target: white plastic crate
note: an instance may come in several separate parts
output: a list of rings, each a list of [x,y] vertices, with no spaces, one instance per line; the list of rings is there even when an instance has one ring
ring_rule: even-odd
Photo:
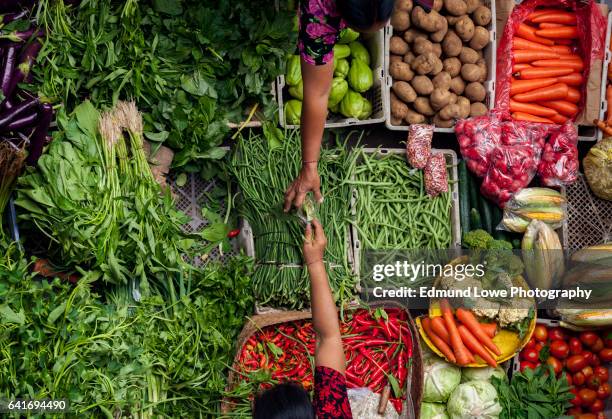
[[[607,19],[607,27],[605,49],[605,59],[602,67],[601,88],[601,98],[599,120],[605,120],[606,113],[609,105],[606,98],[607,75],[612,55],[612,51],[610,50],[610,46],[612,27],[612,12],[609,12]],[[603,138],[603,132],[597,128],[597,134],[596,138],[589,138],[589,140],[599,140]]]
[[[496,25],[496,7],[494,1],[486,0],[482,3],[490,8],[492,17],[491,21],[488,26],[490,37],[490,41],[483,51],[487,66],[487,80],[483,83],[487,93],[485,100],[485,104],[489,110],[493,107],[495,100],[496,61],[496,40],[497,36]],[[392,125],[391,121],[390,90],[393,82],[392,78],[389,74],[389,48],[390,40],[393,34],[393,27],[389,24],[385,27],[384,66],[384,76],[385,80],[384,93],[385,125],[392,130],[407,131],[410,125]],[[454,128],[447,128],[435,127],[435,132],[441,132],[450,133],[454,132]]]
[[[374,82],[372,88],[364,94],[364,97],[370,101],[372,105],[372,114],[370,118],[361,120],[354,118],[346,118],[341,115],[331,113],[325,124],[325,128],[338,128],[350,126],[380,123],[385,122],[385,114],[383,97],[384,79],[383,75],[384,57],[384,29],[370,35],[362,34],[358,40],[364,43],[371,56],[371,67],[373,70]],[[285,101],[290,99],[286,86],[284,74],[277,78],[276,85],[277,89],[276,96],[279,108],[279,121],[281,125],[286,128],[299,128],[299,125],[287,124],[285,120],[284,107]]]

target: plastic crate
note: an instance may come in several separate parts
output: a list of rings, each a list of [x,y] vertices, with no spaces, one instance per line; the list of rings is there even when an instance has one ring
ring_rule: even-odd
[[[440,152],[445,155],[446,163],[450,168],[448,169],[451,198],[451,248],[459,248],[461,244],[461,232],[459,207],[458,172],[457,168],[458,162],[456,153],[452,150],[448,149],[432,149],[432,152]],[[351,230],[354,264],[354,271],[358,276],[360,272],[361,256],[361,243],[358,237],[358,231],[353,225]],[[376,153],[385,154],[391,153],[398,154],[405,154],[405,149],[377,148],[369,148],[364,151],[372,154]],[[354,191],[351,205],[353,210],[353,215],[355,215],[356,201],[358,198]]]
[[[496,40],[497,36],[496,25],[496,6],[494,1],[486,0],[482,3],[491,9],[492,20],[488,26],[490,37],[490,42],[484,49],[484,57],[486,61],[488,75],[484,85],[487,94],[485,100],[485,104],[489,110],[493,107],[495,100],[496,61]],[[393,34],[393,28],[389,23],[385,28],[385,45],[384,76],[385,80],[384,93],[385,125],[392,130],[407,131],[410,125],[392,125],[391,120],[390,91],[392,84],[392,78],[389,74],[389,48],[390,40]],[[447,128],[435,127],[435,132],[441,132],[450,133],[454,132],[454,128]]]
[[[602,67],[601,88],[601,99],[599,119],[601,120],[605,120],[605,116],[608,108],[608,104],[606,98],[607,76],[608,70],[610,63],[612,55],[612,51],[610,50],[610,46],[612,27],[612,12],[609,12],[607,19],[606,46],[604,63]],[[603,132],[597,128],[597,137],[589,140],[600,140],[603,136]]]
[[[373,68],[374,83],[371,89],[364,94],[364,97],[372,103],[372,114],[370,118],[361,120],[354,118],[345,118],[340,115],[334,114],[325,122],[325,128],[338,128],[350,126],[380,123],[385,122],[385,115],[383,95],[384,81],[383,73],[384,59],[384,29],[381,30],[369,36],[362,34],[360,39],[365,45],[371,56],[371,68]],[[277,86],[277,91],[276,95],[279,108],[279,120],[281,125],[285,128],[298,128],[299,125],[286,124],[284,110],[284,102],[290,98],[287,91],[284,74],[277,78],[276,84]]]

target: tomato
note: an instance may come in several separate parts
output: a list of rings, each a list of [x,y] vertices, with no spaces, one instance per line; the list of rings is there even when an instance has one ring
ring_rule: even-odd
[[[576,386],[580,386],[584,384],[586,380],[583,373],[579,371],[574,374],[572,380],[574,385]]]
[[[561,340],[553,340],[550,346],[550,351],[551,355],[559,359],[565,359],[569,354],[569,347],[567,343]]]
[[[602,382],[601,381],[600,379],[594,376],[591,376],[587,381],[587,387],[593,390],[597,390],[600,386]]]
[[[531,337],[525,346],[524,349],[534,348],[536,344],[535,338]]]
[[[553,368],[555,375],[557,375],[562,371],[563,367],[562,363],[559,360],[552,356],[549,356],[546,362],[547,365],[551,365]]]
[[[521,358],[526,361],[532,362],[533,363],[537,363],[538,361],[538,352],[534,349],[526,349],[521,352]]]
[[[598,366],[594,368],[594,376],[598,378],[599,378],[602,383],[607,383],[609,379],[609,372],[607,368],[600,366]]]
[[[602,334],[603,340],[604,338],[604,343],[606,348],[612,348],[612,330],[608,330]]]
[[[572,355],[576,355],[581,354],[582,350],[582,344],[578,338],[572,337],[569,341],[568,343],[570,352]]]
[[[612,348],[604,348],[598,353],[599,357],[602,362],[611,362],[612,360]]]
[[[553,327],[555,328],[551,328],[548,332],[548,336],[551,341],[557,340],[565,340],[566,338],[565,332],[559,327]]]
[[[593,357],[593,359],[591,361],[591,366],[596,367],[601,365],[601,361],[598,355],[594,354]]]
[[[582,389],[578,391],[578,396],[580,397],[581,403],[582,405],[589,406],[596,400],[596,392],[593,390],[585,388]]]
[[[574,395],[574,398],[570,400],[570,402],[572,405],[577,407],[578,406],[582,405],[582,401],[580,397],[579,396],[578,390],[576,388],[572,388],[568,391]]]
[[[584,357],[587,364],[587,365],[591,365],[593,361],[593,356],[594,356],[592,352],[588,351],[584,350],[586,351],[583,351],[582,356]]]
[[[532,362],[526,361],[522,361],[520,364],[520,369],[521,373],[523,371],[527,368],[534,369],[536,368],[536,364]]]
[[[540,342],[536,342],[536,344],[534,348],[537,352],[539,355],[539,353],[544,347],[545,346],[544,343]]]
[[[597,341],[598,336],[593,332],[582,332],[580,335],[580,341],[585,345],[590,347],[591,346]]]
[[[547,328],[543,325],[539,324],[535,327],[533,335],[537,341],[544,342],[547,340],[548,336],[548,332]]]
[[[569,372],[565,372],[564,374],[567,381],[570,386],[573,384],[572,377],[570,373]]]
[[[597,419],[596,415],[595,415],[591,413],[583,413],[579,415],[578,414],[577,419]]]
[[[589,406],[589,410],[594,413],[602,412],[604,409],[604,404],[602,401],[602,400],[597,399],[593,401],[593,403]]]
[[[574,355],[570,357],[569,357],[566,362],[566,367],[569,371],[574,373],[579,371],[587,365],[587,363],[583,355]]]
[[[575,406],[567,410],[566,415],[571,416],[577,417],[582,413],[582,409],[579,407]]]
[[[588,381],[593,375],[593,370],[591,366],[586,366],[581,370],[584,375],[586,380]]]
[[[604,348],[604,343],[603,341],[599,336],[594,343],[595,344],[591,345],[591,350],[595,353],[599,352],[600,351]]]
[[[609,384],[607,383],[603,383],[596,391],[597,397],[598,399],[605,400],[609,397],[611,393],[611,389]]]

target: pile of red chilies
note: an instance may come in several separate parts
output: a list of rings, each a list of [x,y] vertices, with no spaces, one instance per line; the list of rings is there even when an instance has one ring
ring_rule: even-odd
[[[370,310],[360,309],[347,316],[349,320],[341,323],[344,348],[347,359],[346,378],[348,388],[357,388],[366,387],[377,393],[381,393],[390,380],[396,380],[403,394],[398,397],[392,393],[390,401],[398,412],[401,413],[409,367],[412,356],[412,337],[408,327],[406,311],[396,308]],[[243,345],[239,357],[237,371],[246,374],[261,370],[269,371],[273,381],[261,387],[266,388],[277,382],[292,381],[300,383],[310,392],[313,388],[315,337],[312,320],[303,320],[266,327],[252,335]]]

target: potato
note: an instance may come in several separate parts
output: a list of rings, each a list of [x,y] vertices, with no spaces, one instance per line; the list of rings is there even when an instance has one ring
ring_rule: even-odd
[[[449,90],[451,81],[451,77],[449,73],[445,71],[438,73],[432,80],[433,87],[436,88],[444,90]]]
[[[391,16],[390,22],[392,26],[394,31],[403,31],[407,30],[410,26],[410,16],[407,11],[395,10]]]
[[[391,116],[391,125],[395,126],[399,126],[404,125],[403,123],[403,119],[394,117],[395,116]]]
[[[429,74],[434,76],[438,74],[443,71],[443,65],[442,61],[438,58],[436,56],[437,60],[434,63],[433,69],[431,70]]]
[[[445,17],[446,21],[447,19],[447,24],[450,26],[454,26],[460,19],[462,17],[447,15]]]
[[[450,104],[442,108],[438,114],[439,118],[445,120],[457,119],[460,118],[461,112],[461,108],[459,104]]]
[[[405,121],[409,124],[420,124],[425,122],[426,120],[425,116],[410,109],[409,108],[407,114],[405,118]]]
[[[435,113],[431,106],[429,99],[425,97],[418,97],[415,101],[413,105],[415,110],[420,113],[427,116],[433,116]]]
[[[398,55],[402,55],[406,54],[409,50],[409,46],[408,45],[401,37],[397,36],[392,36],[390,40],[389,49],[390,53]]]
[[[391,108],[391,112],[392,116],[398,119],[403,119],[407,116],[409,108],[405,103],[398,99],[396,95],[392,91],[390,97]]]
[[[390,64],[389,73],[394,80],[398,80],[409,81],[414,77],[414,73],[409,65],[404,62],[401,61]]]
[[[482,58],[480,58],[476,63],[476,65],[480,68],[481,72],[481,77],[476,81],[483,83],[486,81],[488,74],[488,70],[486,62],[486,60]]]
[[[394,63],[395,62],[402,62],[403,58],[403,56],[399,55],[390,54],[389,59],[389,63],[390,65]]]
[[[458,98],[458,96],[454,93],[450,92],[450,99],[449,104],[455,104],[457,102]]]
[[[404,102],[409,103],[414,102],[417,97],[416,93],[412,86],[406,81],[394,81],[392,85],[392,89],[398,98]]]
[[[437,31],[430,34],[430,39],[435,42],[438,43],[442,41],[448,30],[448,23],[446,19],[441,19],[441,24],[442,24],[441,28]]]
[[[442,19],[444,19],[437,11],[433,10],[428,13],[420,6],[417,6],[412,9],[411,15],[412,23],[416,26],[428,32],[435,32],[439,30],[443,27]]]
[[[459,57],[462,63],[469,63],[473,64],[477,62],[479,58],[479,56],[477,52],[471,48],[463,46],[461,50]]]
[[[432,9],[438,12],[442,9],[443,5],[443,0],[434,0],[433,4]]]
[[[475,102],[470,105],[470,117],[486,115],[487,111],[488,111],[486,105],[483,103],[479,102]]]
[[[442,42],[442,48],[444,53],[446,57],[454,57],[459,55],[461,51],[462,45],[461,39],[457,35],[454,30],[449,30],[444,38]]]
[[[434,110],[439,110],[449,104],[451,98],[450,93],[448,90],[438,88],[434,88],[431,94],[429,99],[431,106]]]
[[[469,82],[473,82],[478,81],[481,77],[482,72],[481,68],[476,64],[464,64],[461,68],[461,76],[465,81]]]
[[[444,0],[444,8],[452,15],[456,16],[460,16],[465,15],[467,11],[467,7],[466,3],[462,0]]]
[[[452,58],[446,58],[443,62],[443,67],[444,71],[448,72],[451,77],[455,77],[460,74],[462,64],[461,63],[459,59],[455,57],[450,57]]]
[[[412,47],[412,51],[416,56],[430,52],[433,52],[433,43],[426,39],[420,38],[415,40],[413,45]]]
[[[470,102],[466,97],[460,96],[459,96],[456,103],[460,108],[460,118],[464,119],[469,117],[470,111]]]
[[[441,119],[439,113],[434,116],[432,123],[437,127],[444,128],[450,128],[454,126],[454,120],[450,119],[449,120]]]
[[[455,26],[455,30],[458,36],[465,42],[470,41],[474,35],[475,31],[475,26],[471,19],[467,15],[463,15],[456,23]]]
[[[409,28],[403,35],[403,39],[408,43],[412,43],[416,41],[416,39],[423,38],[423,39],[427,39],[427,35],[421,31],[415,28]]]
[[[481,50],[489,43],[490,39],[489,31],[482,26],[477,26],[474,30],[474,34],[470,41],[469,45],[471,49],[477,50]]]
[[[411,84],[414,89],[418,95],[427,95],[431,94],[434,89],[433,84],[429,77],[423,75],[419,75],[412,78]]]
[[[461,77],[457,76],[453,78],[452,77],[449,87],[450,91],[458,95],[464,94],[463,93],[465,89],[465,83],[464,81]]]
[[[434,43],[432,47],[432,52],[439,58],[441,57],[442,53],[442,49],[441,44],[437,43]]]
[[[433,72],[439,68],[441,72],[442,66],[438,64],[442,64],[440,60],[434,53],[431,52],[429,53],[423,54],[416,57],[411,64],[411,68],[418,74],[428,74]]]
[[[487,26],[491,21],[492,16],[491,15],[491,10],[487,7],[481,5],[474,10],[472,14],[472,19],[475,24],[481,26]]]
[[[486,96],[486,91],[482,83],[475,82],[471,82],[465,87],[464,94],[471,102],[479,102],[484,100]]]
[[[412,0],[396,0],[395,3],[395,10],[410,12],[413,8],[413,4]]]
[[[411,64],[412,62],[416,57],[410,50],[409,52],[404,55],[403,58],[403,62],[408,63],[406,64]]]
[[[480,5],[481,7],[481,1],[479,0],[465,0],[467,8],[466,13],[469,14],[473,13]]]

